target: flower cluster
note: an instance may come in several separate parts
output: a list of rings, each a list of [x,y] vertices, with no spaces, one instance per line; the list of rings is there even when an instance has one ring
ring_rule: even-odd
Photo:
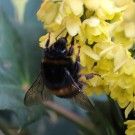
[[[131,53],[128,51],[134,43],[135,35],[135,4],[133,0],[70,0],[65,0],[61,1],[57,0],[45,0],[42,4],[37,14],[38,19],[44,23],[44,28],[48,30],[51,34],[51,44],[55,41],[55,37],[60,33],[62,33],[58,36],[65,36],[68,31],[69,34],[68,39],[69,43],[74,35],[75,41],[74,46],[76,54],[77,50],[77,45],[81,46],[80,59],[81,57],[81,64],[84,67],[81,71],[81,73],[89,73],[93,72],[101,75],[103,77],[101,78],[97,76],[87,81],[87,85],[83,87],[87,95],[92,95],[93,93],[100,94],[107,93],[112,99],[116,100],[121,108],[125,108],[125,117],[127,118],[129,113],[135,108],[135,67],[135,60],[131,57]],[[48,33],[40,38],[40,46],[44,48],[45,43],[48,37]],[[129,131],[130,129],[126,130],[126,134],[130,135]]]
[[[118,22],[119,23],[115,25],[113,33],[113,36],[115,43],[120,43],[125,46],[123,47],[125,48],[127,47],[128,48],[132,46],[134,42],[135,34],[135,15],[134,17],[135,13],[135,3],[131,0],[126,0],[128,1],[122,0],[123,1],[117,0],[119,1],[114,0],[116,1],[115,4],[120,7],[123,6],[125,7],[124,10],[122,17],[122,21]]]

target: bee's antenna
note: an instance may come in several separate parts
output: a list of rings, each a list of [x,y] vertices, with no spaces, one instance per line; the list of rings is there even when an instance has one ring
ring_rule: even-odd
[[[57,42],[57,38],[67,29],[65,27],[57,36],[55,39],[56,39]],[[67,37],[67,36],[66,35],[66,37]]]

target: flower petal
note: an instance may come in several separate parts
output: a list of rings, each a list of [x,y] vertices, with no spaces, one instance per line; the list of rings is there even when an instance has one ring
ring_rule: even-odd
[[[87,24],[91,27],[95,27],[99,25],[100,24],[100,20],[99,19],[95,17],[91,17],[90,19],[86,19],[84,22],[84,24]]]
[[[129,104],[125,111],[125,117],[127,118],[129,113],[130,113],[134,106],[134,103],[133,102]]]
[[[84,0],[84,3],[87,9],[88,8],[90,10],[95,10],[99,8],[99,0]]]
[[[79,18],[75,16],[68,16],[66,19],[66,26],[68,31],[71,36],[75,36],[78,32],[80,28],[81,23],[80,18]]]
[[[55,18],[57,14],[59,6],[59,4],[56,4],[52,1],[47,0],[43,2],[40,8],[37,13],[37,18],[41,21],[47,23],[45,24],[50,24]]]
[[[100,58],[97,54],[93,52],[93,51],[90,47],[85,45],[86,46],[84,46],[80,49],[87,55],[95,60],[99,60]]]

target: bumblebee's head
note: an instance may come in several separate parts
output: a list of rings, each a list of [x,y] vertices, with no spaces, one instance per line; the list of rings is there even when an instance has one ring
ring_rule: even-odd
[[[67,49],[66,50],[67,39],[63,37],[59,38],[54,44],[54,52],[58,54],[56,55],[60,55],[61,56],[65,54]]]
[[[67,39],[63,37],[60,38],[53,44],[47,49],[45,49],[45,56],[54,58],[58,58],[63,57],[67,54],[67,50],[66,46],[67,42]]]
[[[66,49],[67,39],[63,37],[60,38],[56,41],[54,45],[55,49],[59,49],[57,50],[61,51],[63,50]]]

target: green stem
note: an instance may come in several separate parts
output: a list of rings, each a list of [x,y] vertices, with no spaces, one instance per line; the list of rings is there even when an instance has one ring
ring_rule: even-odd
[[[85,130],[90,133],[93,133],[93,135],[98,135],[98,133],[96,129],[96,128],[93,123],[83,118],[82,118],[74,113],[57,104],[51,101],[47,101],[47,102],[42,103],[49,109],[64,117],[69,120],[75,123],[79,126],[83,128]]]

